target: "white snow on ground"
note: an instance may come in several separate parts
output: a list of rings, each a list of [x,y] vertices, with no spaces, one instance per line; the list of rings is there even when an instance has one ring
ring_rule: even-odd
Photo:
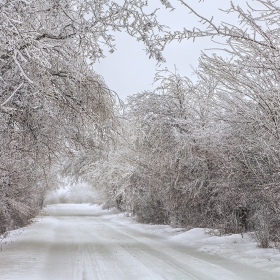
[[[128,218],[125,214],[120,214],[118,215],[112,215],[112,220],[116,220],[120,223],[136,228],[141,231],[162,236],[172,241],[194,248],[198,251],[218,256],[251,266],[259,268],[265,271],[270,271],[275,273],[279,273],[279,280],[280,278],[280,249],[267,249],[259,248],[256,242],[252,240],[249,234],[235,234],[223,236],[214,236],[206,232],[212,232],[202,228],[195,228],[187,231],[182,228],[173,228],[167,225],[145,225],[136,223],[132,218]]]
[[[123,214],[118,215],[95,206],[71,204],[50,205],[44,210],[45,214],[37,218],[36,222],[21,231],[13,231],[7,239],[5,239],[0,254],[0,280],[46,280],[83,279],[90,280],[94,279],[117,280],[159,279],[189,280],[237,280],[245,279],[251,280],[280,279],[280,252],[272,249],[258,249],[246,234],[244,238],[238,235],[221,237],[211,236],[204,233],[203,229],[193,229],[187,232],[183,230],[161,225],[141,225]]]
[[[212,236],[212,237],[205,233],[203,229],[193,229],[187,232],[173,237],[172,239],[177,241],[183,244],[197,248],[200,252],[205,252],[219,256],[239,262],[245,264],[255,267],[261,268],[262,270],[271,271],[275,273],[279,273],[279,280],[280,278],[280,251],[277,249],[264,249],[258,248],[256,242],[254,242],[248,234],[245,234],[243,238],[240,234],[233,234],[233,235],[218,237],[220,236]]]

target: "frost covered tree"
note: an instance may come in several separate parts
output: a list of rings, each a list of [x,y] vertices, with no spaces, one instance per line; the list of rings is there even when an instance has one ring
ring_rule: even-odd
[[[225,12],[237,14],[240,23],[235,25],[225,23],[215,24],[213,19],[208,19],[197,13],[184,1],[179,1],[199,18],[206,28],[200,29],[186,30],[180,34],[176,32],[177,39],[189,38],[210,37],[219,42],[218,47],[219,51],[210,55],[202,54],[197,72],[199,80],[208,83],[213,96],[212,103],[212,109],[217,123],[222,122],[218,146],[217,153],[222,160],[223,180],[218,183],[222,186],[216,190],[215,205],[219,207],[221,214],[227,213],[228,206],[246,208],[249,212],[249,222],[253,228],[257,230],[256,235],[261,246],[268,246],[269,241],[279,242],[279,152],[279,67],[278,63],[279,51],[279,5],[277,1],[267,1],[259,0],[258,9],[254,8],[254,3],[245,10],[231,2],[231,7]]]
[[[106,164],[111,166],[111,171],[102,173],[106,177],[112,170],[121,175],[117,162],[126,162],[131,168],[131,173],[118,185],[111,184],[112,188],[120,190],[131,198],[134,211],[140,220],[148,222],[173,222],[186,225],[221,226],[230,231],[241,230],[236,211],[241,208],[247,209],[249,226],[254,229],[261,246],[268,246],[270,241],[279,242],[279,69],[278,61],[279,55],[279,6],[277,1],[256,1],[262,7],[257,10],[250,6],[246,11],[232,3],[227,13],[235,13],[239,19],[239,23],[235,25],[225,23],[215,24],[213,19],[201,16],[185,1],[178,1],[196,16],[204,25],[204,29],[195,28],[191,30],[185,29],[181,32],[167,33],[157,39],[166,42],[174,40],[191,39],[208,36],[219,42],[218,51],[210,55],[202,53],[197,71],[198,83],[192,84],[188,79],[173,75],[161,79],[161,83],[155,92],[145,92],[129,97],[126,116],[128,120],[127,133],[131,149],[124,153],[116,153],[110,157],[119,160],[115,162],[109,160]],[[111,191],[113,199],[116,191]]]
[[[250,228],[256,229],[261,246],[268,246],[270,241],[279,241],[279,86],[279,6],[277,1],[257,0],[261,8],[257,10],[248,5],[247,11],[232,3],[227,13],[235,13],[239,19],[238,24],[216,23],[213,18],[206,18],[195,11],[186,0],[178,0],[186,10],[195,14],[203,25],[199,28],[169,31],[157,21],[156,12],[145,13],[149,1],[135,0],[125,0],[121,3],[107,0],[56,0],[40,1],[0,0],[0,87],[1,141],[0,166],[1,176],[0,205],[1,232],[13,227],[24,224],[37,208],[60,162],[66,163],[65,174],[83,178],[99,189],[103,188],[109,206],[115,204],[119,209],[132,211],[140,221],[211,227],[222,225],[232,231],[237,229],[231,224],[236,217],[236,209],[245,208],[249,211]],[[102,78],[92,71],[90,65],[104,56],[103,47],[108,48],[111,53],[115,50],[113,32],[123,30],[144,44],[147,54],[159,62],[164,62],[162,52],[167,43],[178,40],[208,37],[220,43],[215,54],[202,54],[197,71],[197,84],[175,73],[156,77],[159,87],[153,92],[143,92],[130,97],[122,115],[118,111],[118,98],[106,85]],[[173,1],[159,1],[168,9],[172,9]],[[72,161],[66,159],[69,155],[73,156]],[[240,226],[236,220],[234,226]]]
[[[157,40],[157,32],[163,31],[163,27],[158,24],[154,13],[146,14],[143,9],[147,2],[131,0],[118,4],[113,1],[101,0],[92,1],[88,0],[0,0],[0,112],[1,118],[0,179],[0,210],[1,232],[19,225],[25,224],[41,203],[51,170],[59,161],[61,155],[71,154],[78,149],[101,149],[110,140],[117,125],[115,114],[118,102],[117,96],[108,89],[102,78],[91,69],[90,64],[103,57],[103,46],[113,52],[115,48],[114,39],[110,32],[124,30],[146,45],[147,53],[159,61],[163,60],[160,50],[154,42]]]
[[[279,28],[277,23],[280,18],[278,1],[258,1],[262,6],[261,11],[250,8],[249,13],[233,5],[229,11],[238,13],[241,25],[230,27],[225,24],[217,28],[210,22],[208,35],[227,36],[227,48],[223,46],[227,53],[227,59],[217,55],[209,56],[205,54],[201,57],[199,74],[202,79],[215,80],[216,84],[215,92],[216,100],[215,108],[220,112],[219,116],[229,127],[228,133],[232,138],[226,142],[231,158],[231,162],[235,163],[235,167],[228,172],[231,183],[238,185],[236,197],[244,195],[241,204],[251,210],[252,222],[262,233],[267,228],[266,239],[279,240],[279,155],[279,73],[278,60],[280,48],[279,41]]]

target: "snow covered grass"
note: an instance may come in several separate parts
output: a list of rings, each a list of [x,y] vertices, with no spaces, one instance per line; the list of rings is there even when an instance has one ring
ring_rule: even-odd
[[[252,239],[248,233],[242,235],[240,234],[236,234],[221,236],[213,235],[209,230],[201,228],[196,228],[189,230],[182,228],[173,228],[167,225],[153,225],[139,224],[126,214],[110,214],[113,212],[108,212],[109,218],[125,225],[147,233],[157,235],[169,239],[170,242],[174,242],[191,247],[199,251],[229,259],[249,266],[256,267],[262,270],[280,274],[280,253],[279,249],[267,249],[259,248],[256,242],[252,240]]]
[[[194,247],[198,250],[202,252],[206,252],[215,255],[221,256],[225,258],[233,260],[241,263],[276,273],[276,272],[280,273],[280,251],[276,249],[262,249],[257,247],[257,243],[251,239],[250,234],[244,234],[243,237],[239,234],[235,234],[223,236],[212,236],[206,233],[206,229],[195,228],[183,233],[176,235],[172,236],[171,239],[182,244]]]

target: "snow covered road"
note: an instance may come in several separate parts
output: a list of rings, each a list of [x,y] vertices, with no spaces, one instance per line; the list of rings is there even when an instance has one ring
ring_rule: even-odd
[[[45,209],[45,216],[24,230],[20,235],[7,238],[7,244],[3,244],[3,250],[0,254],[0,280],[38,280],[43,279],[58,280],[103,279],[107,280],[170,279],[210,280],[214,279],[221,280],[239,280],[244,279],[249,280],[280,279],[277,275],[271,275],[266,272],[226,259],[200,252],[192,248],[158,235],[145,232],[140,230],[136,227],[130,226],[112,219],[112,215],[96,206],[60,204],[49,206]]]

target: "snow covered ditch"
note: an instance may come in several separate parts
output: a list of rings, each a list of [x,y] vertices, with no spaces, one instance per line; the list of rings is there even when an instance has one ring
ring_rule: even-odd
[[[176,228],[166,225],[155,225],[139,224],[125,213],[116,214],[112,214],[112,210],[107,212],[111,219],[132,228],[151,234],[157,235],[165,238],[172,242],[174,242],[194,248],[199,251],[229,259],[250,266],[258,268],[262,270],[280,274],[280,253],[279,249],[272,249],[274,248],[267,249],[259,248],[256,242],[252,240],[252,239],[248,233],[242,235],[240,234],[234,234],[222,236],[213,235],[212,231],[204,228],[196,228],[189,230],[182,228]]]

